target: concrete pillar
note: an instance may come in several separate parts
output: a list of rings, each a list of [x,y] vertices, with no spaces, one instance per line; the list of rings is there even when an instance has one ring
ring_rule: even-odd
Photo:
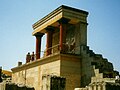
[[[35,34],[36,40],[36,59],[40,59],[41,46],[41,39],[43,35],[43,33],[37,33]]]
[[[54,30],[52,26],[50,26],[46,28],[47,32],[47,38],[46,42],[47,40],[46,44],[46,48],[47,52],[46,50],[46,56],[51,54],[52,52],[52,42],[53,32]]]
[[[58,21],[60,25],[59,27],[60,29],[60,43],[59,41],[60,47],[60,51],[63,51],[63,47],[66,41],[66,34],[67,24],[69,20],[65,18],[63,18]]]
[[[80,44],[83,45],[87,45],[87,26],[88,24],[84,22],[80,22]]]

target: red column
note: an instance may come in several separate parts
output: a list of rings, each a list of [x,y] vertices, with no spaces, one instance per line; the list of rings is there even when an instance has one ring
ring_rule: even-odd
[[[34,35],[36,36],[36,59],[40,59],[41,46],[41,39],[43,35],[42,33],[38,33]]]
[[[69,20],[65,18],[63,18],[58,21],[60,25],[60,43],[59,41],[60,47],[60,51],[63,51],[64,44],[66,43],[66,31],[67,27],[66,26]]]
[[[63,48],[63,25],[64,24],[60,23],[60,43],[59,41],[60,47],[60,52]]]
[[[52,40],[53,28],[52,27],[48,27],[46,28],[47,32],[47,38],[46,42],[47,40],[46,44],[46,48],[47,52],[46,50],[46,56],[51,54],[52,52]]]

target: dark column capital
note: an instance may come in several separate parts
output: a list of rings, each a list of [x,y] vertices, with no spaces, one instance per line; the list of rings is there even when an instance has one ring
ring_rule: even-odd
[[[45,34],[43,33],[36,32],[38,33],[34,34],[34,36],[36,36],[37,38],[37,36],[41,37]]]
[[[51,26],[49,26],[45,28],[46,32],[52,32],[50,33],[54,32],[55,27]]]
[[[59,20],[57,21],[61,24],[66,24],[71,20],[66,18],[62,17],[64,18],[62,18]]]

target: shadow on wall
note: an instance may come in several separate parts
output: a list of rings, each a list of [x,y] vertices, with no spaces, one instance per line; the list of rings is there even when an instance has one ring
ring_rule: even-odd
[[[32,87],[33,88],[24,86],[20,86],[13,84],[6,84],[6,89],[4,90],[36,90]]]

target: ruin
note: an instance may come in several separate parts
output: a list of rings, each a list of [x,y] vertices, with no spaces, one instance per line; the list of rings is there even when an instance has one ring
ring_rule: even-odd
[[[89,89],[85,87],[87,86],[91,86],[93,82],[94,83],[98,83],[109,82],[115,83],[116,78],[114,77],[119,76],[119,72],[115,71],[111,62],[110,62],[100,54],[95,54],[92,49],[91,51],[87,45],[87,24],[88,26],[87,19],[88,13],[89,12],[78,9],[62,5],[53,11],[49,14],[38,21],[34,24],[33,23],[33,28],[34,30],[32,34],[36,37],[36,50],[34,56],[34,60],[27,59],[26,63],[25,64],[21,64],[17,67],[12,68],[12,82],[15,83],[23,84],[27,86],[30,86],[35,88],[35,90],[57,90],[55,89],[51,89],[52,87],[61,88],[60,90],[75,90],[73,89],[80,90],[107,90],[105,89]],[[43,57],[41,57],[41,40],[44,34],[45,36],[46,34],[46,49],[45,49]],[[56,80],[54,81],[51,80]],[[78,89],[75,88],[80,88]]]

